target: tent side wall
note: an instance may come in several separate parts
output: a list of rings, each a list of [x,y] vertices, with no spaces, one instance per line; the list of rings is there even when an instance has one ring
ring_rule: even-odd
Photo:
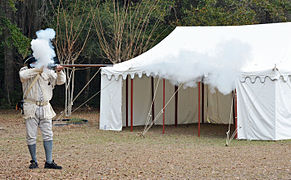
[[[237,92],[238,124],[238,139],[261,140],[274,140],[275,138],[275,102],[275,81],[273,81],[269,78],[265,78],[263,84],[258,77],[253,83],[250,78],[246,78],[244,82],[241,82],[239,79],[237,82]]]
[[[276,136],[275,140],[291,139],[291,100],[290,102],[291,96],[291,83],[289,77],[287,81],[283,81],[282,79],[278,80],[276,84],[276,111],[276,126],[275,133],[276,131]]]
[[[137,126],[144,125],[147,118],[147,115],[149,111],[151,103],[151,82],[150,78],[142,76],[144,77],[140,78],[136,77],[133,80],[133,126]],[[126,125],[126,79],[121,82],[123,83],[122,92],[122,119],[120,119],[120,121],[122,120],[122,124],[124,128]],[[130,106],[131,98],[131,80],[132,79],[128,78],[128,126],[130,126],[131,122],[131,112],[130,114],[131,108],[131,104]]]
[[[99,125],[100,129],[107,130],[114,130],[121,131],[122,129],[122,120],[121,122],[122,116],[122,77],[115,81],[114,77],[110,79],[107,78],[107,75],[101,75],[101,95],[100,99],[101,103],[100,104],[100,121]]]
[[[205,110],[205,121],[209,123],[224,124],[233,124],[233,102],[233,98],[232,94],[224,95],[217,90],[211,90],[211,88],[207,85],[206,85],[204,90],[206,95],[205,98],[204,108]]]

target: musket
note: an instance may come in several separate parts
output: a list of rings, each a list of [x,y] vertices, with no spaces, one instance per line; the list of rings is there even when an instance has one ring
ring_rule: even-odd
[[[79,67],[77,68],[84,67],[109,67],[113,65],[111,64],[49,64],[49,68],[51,69],[55,69],[58,65],[63,66],[64,68]]]
[[[105,67],[112,66],[112,64],[60,64],[60,66],[67,67]]]

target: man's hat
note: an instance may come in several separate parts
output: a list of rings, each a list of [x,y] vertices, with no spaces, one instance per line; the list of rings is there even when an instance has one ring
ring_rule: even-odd
[[[55,65],[56,64],[60,64],[60,63],[59,59],[55,56],[53,59]]]
[[[26,57],[23,61],[23,63],[28,65],[32,63],[38,61],[32,56],[34,55],[30,55]]]

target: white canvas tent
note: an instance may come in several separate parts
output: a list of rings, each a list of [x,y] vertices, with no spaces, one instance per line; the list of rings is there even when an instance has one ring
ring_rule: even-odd
[[[232,112],[232,91],[237,87],[238,101],[237,105],[238,109],[238,139],[291,139],[291,128],[289,119],[291,106],[287,101],[281,102],[280,97],[291,91],[288,76],[288,67],[291,55],[291,23],[279,23],[274,24],[239,26],[202,27],[177,27],[172,33],[150,50],[128,61],[109,67],[102,68],[101,75],[101,96],[100,129],[121,131],[123,126],[131,126],[144,125],[149,118],[156,117],[155,124],[183,124],[199,122],[201,116],[198,112],[199,103],[204,109],[204,120],[213,123],[232,123],[230,116]],[[257,108],[250,113],[250,104],[259,100],[262,93],[259,89],[267,85],[268,80],[262,82],[255,79],[270,79],[270,73],[264,74],[265,70],[273,69],[275,63],[280,70],[285,68],[284,82],[279,78],[268,83],[271,88],[265,89],[267,98],[261,98],[262,102],[253,107]],[[207,85],[202,89],[196,84],[202,80]],[[158,119],[157,116],[162,110],[165,106],[165,111]],[[175,85],[179,87],[179,92],[175,95]],[[270,104],[267,108],[259,108],[266,103]],[[198,99],[203,92],[203,101]],[[283,112],[277,108],[287,109]],[[257,115],[256,109],[261,109]],[[249,91],[242,91],[248,87]],[[251,78],[253,83],[248,83]],[[250,125],[257,128],[249,128]],[[240,72],[249,72],[243,74]],[[271,103],[275,102],[276,106]]]

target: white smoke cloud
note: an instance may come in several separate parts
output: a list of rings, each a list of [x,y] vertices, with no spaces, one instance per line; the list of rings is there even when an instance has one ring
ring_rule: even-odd
[[[52,44],[51,40],[55,38],[55,32],[53,29],[49,28],[48,28],[44,30],[40,30],[36,32],[37,38],[38,39],[33,39],[31,42],[31,48],[33,52],[33,54],[32,55],[37,59],[36,68],[40,68],[43,67],[46,69],[49,63],[54,63],[53,59],[56,55],[53,47]]]
[[[231,40],[218,45],[219,46],[214,49],[218,49],[212,54],[205,54],[192,51],[184,51],[180,52],[177,56],[170,56],[166,57],[162,60],[159,59],[152,64],[147,65],[145,68],[147,71],[158,72],[160,77],[171,80],[171,83],[175,85],[182,84],[186,87],[197,87],[197,82],[201,81],[201,78],[204,78],[204,82],[212,88],[217,88],[221,93],[226,94],[230,93],[235,87],[235,82],[236,78],[240,75],[241,69],[248,61],[252,55],[251,48],[246,44],[240,41],[236,40]]]

